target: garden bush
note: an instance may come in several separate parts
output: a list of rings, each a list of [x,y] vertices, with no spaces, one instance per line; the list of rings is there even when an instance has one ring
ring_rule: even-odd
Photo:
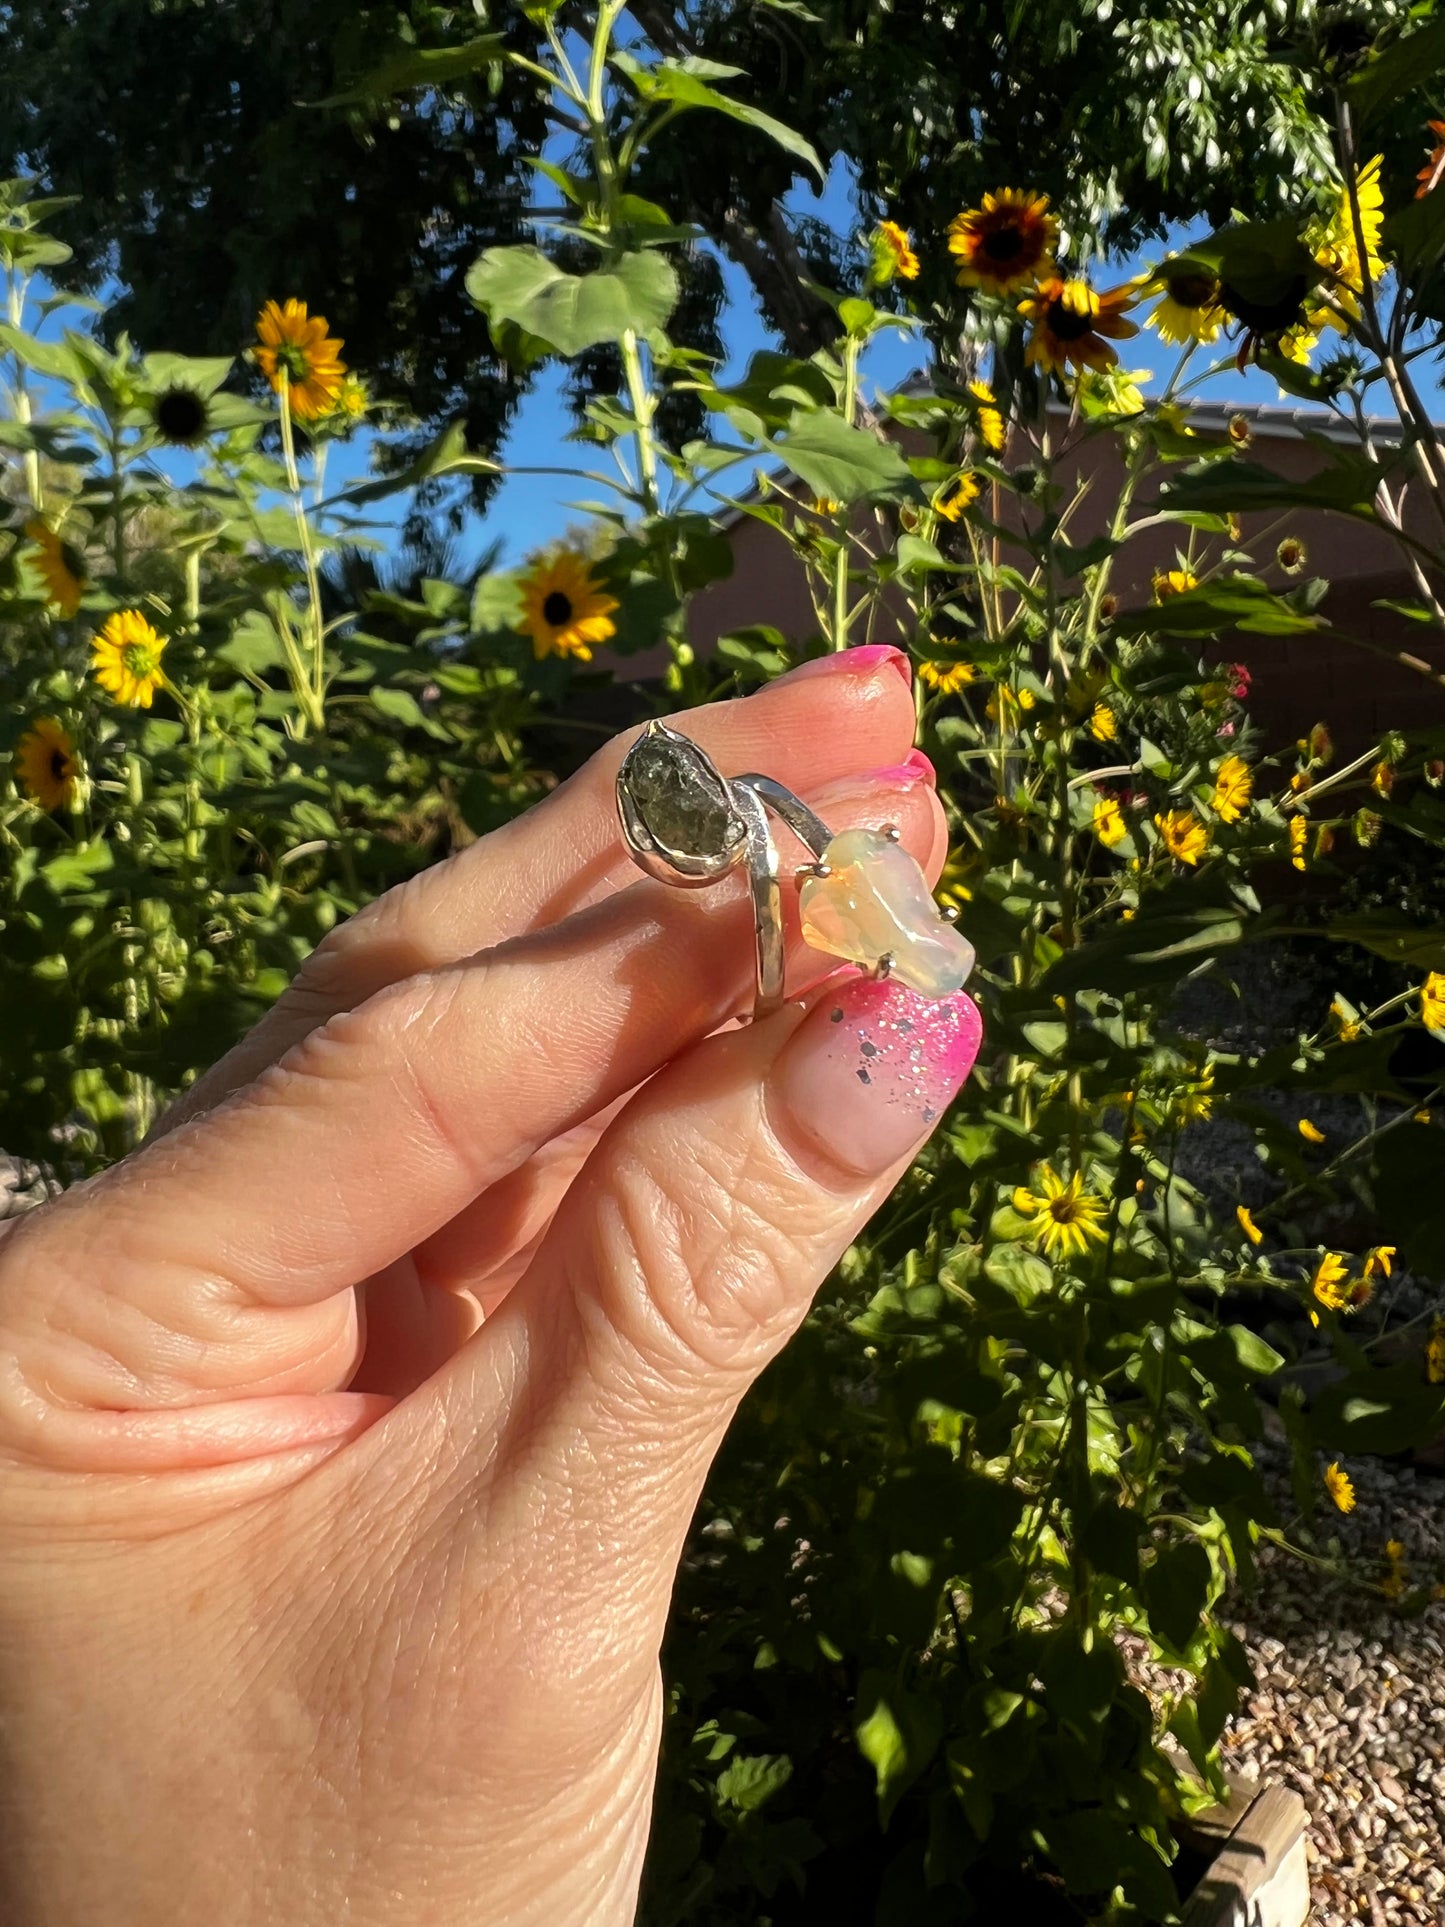
[[[1406,728],[1342,763],[1323,724],[1299,743],[1264,742],[1249,713],[1247,668],[1202,657],[1216,639],[1325,635],[1327,596],[1287,518],[1320,509],[1394,532],[1419,592],[1406,614],[1439,632],[1441,557],[1403,518],[1405,485],[1445,527],[1445,459],[1412,372],[1441,343],[1445,194],[1374,157],[1370,132],[1445,63],[1445,28],[1431,22],[1338,68],[1333,179],[1285,219],[1228,226],[1124,286],[1100,291],[1075,264],[1044,197],[1006,187],[929,236],[880,224],[865,285],[836,301],[833,345],[805,359],[760,351],[736,380],[667,335],[692,231],[635,190],[634,168],[697,117],[727,115],[816,167],[808,142],[750,106],[735,70],[654,53],[607,0],[582,38],[536,7],[546,60],[487,34],[456,54],[450,73],[512,61],[579,145],[536,162],[565,207],[534,245],[486,250],[466,290],[518,370],[607,352],[620,382],[584,409],[589,529],[513,570],[390,581],[366,560],[383,498],[497,464],[448,432],[401,475],[329,488],[328,455],[376,416],[328,323],[282,289],[238,361],[186,359],[58,322],[35,282],[61,260],[45,197],[16,181],[0,205],[9,290],[0,653],[11,769],[0,870],[0,1144],[74,1179],[137,1144],[170,1096],[244,1032],[328,928],[378,891],[528,805],[596,737],[599,653],[669,645],[659,708],[748,688],[817,651],[895,638],[914,658],[920,741],[937,765],[955,849],[940,886],[977,950],[987,1046],[971,1086],[741,1413],[697,1515],[667,1650],[668,1728],[642,1917],[649,1922],[954,1921],[1010,1905],[1118,1921],[1168,1918],[1180,1814],[1222,1791],[1217,1745],[1249,1670],[1221,1606],[1267,1545],[1325,1556],[1354,1453],[1401,1451],[1445,1424],[1445,1326],[1424,1321],[1384,1355],[1364,1313],[1399,1264],[1445,1276],[1435,1106],[1445,1082],[1445,938],[1426,883],[1402,903],[1381,863],[1442,845],[1445,737]],[[1304,933],[1375,1001],[1324,999],[1311,1028],[1258,1049],[1207,1049],[1172,1015],[1185,980],[1243,976],[1263,944]],[[1356,441],[1321,440],[1315,478],[1285,481],[1244,444],[1194,432],[1189,400],[1238,355],[1347,424]],[[812,586],[816,634],[747,628],[701,658],[689,639],[689,599],[729,570],[728,512],[765,522]],[[975,376],[885,394],[863,380],[869,345],[890,329],[964,343]],[[1252,1209],[1186,1178],[1180,1146],[1224,1115],[1250,1130],[1267,1201]],[[1116,444],[1125,477],[1096,534],[1081,540],[1080,448]],[[1294,1455],[1288,1506],[1255,1464],[1267,1386]],[[1176,364],[1155,393],[1116,356],[1144,325]],[[657,428],[672,393],[702,409],[708,437],[673,449]],[[1365,1102],[1360,1133],[1339,1142],[1310,1115],[1324,1093]],[[952,263],[948,305],[910,306],[920,251]],[[1320,1213],[1345,1193],[1358,1202],[1359,1249],[1325,1247]],[[1131,1650],[1172,1668],[1173,1691],[1150,1700],[1130,1670]],[[1164,526],[1178,554],[1142,581],[1131,555]],[[1291,1368],[1309,1351],[1338,1369],[1311,1405]],[[382,90],[437,84],[422,58],[387,66]],[[1381,439],[1365,404],[1384,395],[1401,431]]]

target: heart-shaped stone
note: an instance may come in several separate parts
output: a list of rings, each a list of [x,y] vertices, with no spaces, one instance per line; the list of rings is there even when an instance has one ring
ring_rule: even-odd
[[[974,968],[975,952],[967,940],[941,918],[920,866],[902,846],[880,832],[854,828],[833,837],[822,858],[829,875],[805,879],[800,891],[799,904],[804,938],[814,949],[874,969],[885,955],[892,958],[891,976],[924,996],[942,998],[961,990]]]

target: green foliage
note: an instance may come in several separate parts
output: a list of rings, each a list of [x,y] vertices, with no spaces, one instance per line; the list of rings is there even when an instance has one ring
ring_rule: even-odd
[[[616,381],[584,408],[591,522],[558,551],[466,583],[437,572],[341,594],[380,490],[496,469],[453,428],[420,450],[408,473],[326,498],[325,453],[353,417],[243,401],[231,369],[31,324],[27,277],[61,267],[45,203],[7,189],[0,242],[10,272],[0,650],[16,775],[3,805],[0,1142],[83,1170],[133,1145],[163,1099],[235,1038],[337,917],[450,846],[503,820],[552,781],[528,753],[559,706],[582,703],[587,648],[668,645],[667,698],[698,702],[824,649],[899,636],[915,659],[919,737],[936,766],[954,853],[940,883],[977,948],[987,1049],[954,1110],[738,1416],[689,1541],[667,1650],[668,1718],[644,1922],[1026,1919],[1061,1882],[1081,1917],[1159,1922],[1174,1911],[1175,1821],[1219,1783],[1217,1745],[1249,1670],[1220,1610],[1226,1586],[1251,1584],[1258,1549],[1311,1535],[1321,1456],[1402,1449],[1445,1418],[1445,1338],[1386,1360],[1353,1311],[1390,1262],[1378,1246],[1326,1265],[1318,1225],[1343,1192],[1415,1269],[1445,1269],[1435,1189],[1445,921],[1413,899],[1383,908],[1372,856],[1383,828],[1432,854],[1445,840],[1442,743],[1391,735],[1347,762],[1320,731],[1297,747],[1261,741],[1240,665],[1200,660],[1202,643],[1318,632],[1324,590],[1285,549],[1255,555],[1238,516],[1331,513],[1420,547],[1398,520],[1404,463],[1445,512],[1445,456],[1391,350],[1425,309],[1409,269],[1358,288],[1269,162],[1270,222],[1222,229],[1191,264],[1234,286],[1248,349],[1310,374],[1303,334],[1336,331],[1354,359],[1318,380],[1339,427],[1298,482],[1195,434],[1180,399],[1211,372],[1205,343],[1148,402],[1102,354],[1002,294],[953,287],[925,158],[886,145],[901,71],[874,9],[858,38],[880,69],[874,164],[931,210],[915,300],[872,261],[865,287],[824,301],[825,339],[809,354],[759,353],[735,382],[670,331],[697,208],[659,193],[672,124],[775,148],[760,169],[793,168],[807,142],[742,100],[736,67],[615,47],[621,0],[605,0],[585,63],[544,7],[530,48],[438,30],[371,85],[526,81],[584,144],[585,161],[542,167],[566,203],[547,245],[490,245],[464,278],[470,302],[518,366],[605,354]],[[1310,1027],[1261,1049],[1209,1049],[1178,1022],[1181,986],[1244,971],[1262,944],[1300,927],[1385,992],[1323,1007]],[[690,598],[729,571],[728,516],[750,517],[786,544],[813,601],[814,634],[744,628],[701,664],[688,636]],[[995,342],[995,388],[864,394],[866,345],[896,326]],[[97,685],[90,638],[122,610],[146,617],[166,644],[152,709],[125,706]],[[1252,1139],[1258,1223],[1189,1175],[1197,1131],[1226,1115]],[[1103,99],[1101,17],[1009,9],[1009,22]],[[1267,23],[1250,14],[1257,84],[1307,150],[1322,126]],[[1327,69],[1364,112],[1394,113],[1403,66],[1367,38]],[[1283,1514],[1254,1462],[1267,1389],[1295,1452],[1296,1509]],[[166,478],[158,403],[179,388],[200,398],[194,480]],[[604,628],[592,638],[538,616],[539,587],[562,573]],[[1399,453],[1341,439],[1383,387],[1403,420]],[[1334,1143],[1306,1115],[1320,1092],[1363,1098],[1370,1122]],[[1140,199],[1118,222],[1149,225],[1172,178],[1146,135]],[[1377,898],[1316,912],[1346,853]],[[662,438],[661,408],[687,395],[705,428],[680,451]],[[937,84],[944,26],[930,14],[911,102]],[[1339,1370],[1311,1407],[1293,1372],[1307,1350]],[[1086,503],[1092,454],[1118,459],[1115,499]],[[1418,619],[1445,628],[1430,570],[1418,572]],[[1134,50],[1109,26],[1112,67],[1138,88]],[[1140,1656],[1173,1669],[1169,1693],[1142,1690]],[[811,33],[812,14],[769,8],[770,29]],[[1349,114],[1339,115],[1342,180],[1358,173]],[[974,168],[1008,152],[993,120]],[[1177,8],[1146,42],[1176,50]],[[1413,183],[1386,176],[1396,212]]]

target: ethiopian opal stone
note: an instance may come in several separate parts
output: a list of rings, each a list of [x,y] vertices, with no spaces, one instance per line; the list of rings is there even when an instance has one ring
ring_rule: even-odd
[[[922,995],[939,999],[959,992],[972,972],[976,954],[966,939],[941,919],[920,866],[903,847],[877,831],[853,828],[834,837],[822,856],[830,875],[805,879],[800,891],[799,904],[804,938],[814,949],[874,969],[885,955],[891,958],[891,976]]]

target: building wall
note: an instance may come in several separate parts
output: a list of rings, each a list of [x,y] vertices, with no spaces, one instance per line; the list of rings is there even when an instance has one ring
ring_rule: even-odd
[[[1233,635],[1207,648],[1214,659],[1245,661],[1255,677],[1250,707],[1273,744],[1302,735],[1317,721],[1328,721],[1342,750],[1365,746],[1387,728],[1445,725],[1445,687],[1393,659],[1402,652],[1424,664],[1434,677],[1445,675],[1445,636],[1373,605],[1381,599],[1418,599],[1397,543],[1384,529],[1323,513],[1292,513],[1287,518],[1245,515],[1243,548],[1256,556],[1256,569],[1281,589],[1292,585],[1272,563],[1278,541],[1287,533],[1304,541],[1308,556],[1305,575],[1324,574],[1332,584],[1322,608],[1331,630],[1288,637]],[[818,631],[803,572],[787,543],[767,525],[740,514],[729,531],[735,559],[733,575],[700,593],[690,611],[690,636],[701,651],[736,629],[767,622],[800,644]],[[1080,545],[1106,530],[1123,476],[1122,441],[1111,433],[1086,439],[1058,471],[1069,494],[1086,482],[1088,487],[1068,526],[1069,539]],[[1248,458],[1285,476],[1301,479],[1323,467],[1326,455],[1302,435],[1295,411],[1246,410],[1255,430]],[[1176,549],[1187,550],[1191,530],[1174,522],[1147,529],[1128,546],[1113,584],[1125,608],[1148,602],[1154,572],[1176,566]],[[1442,544],[1442,529],[1417,482],[1406,497],[1406,528],[1424,542]],[[901,640],[898,620],[885,617],[875,632],[858,640]],[[631,658],[623,672],[635,677],[657,672],[650,658]],[[1147,517],[1152,501],[1146,494],[1136,507],[1136,521]],[[1404,458],[1388,449],[1385,457],[1398,467]]]

